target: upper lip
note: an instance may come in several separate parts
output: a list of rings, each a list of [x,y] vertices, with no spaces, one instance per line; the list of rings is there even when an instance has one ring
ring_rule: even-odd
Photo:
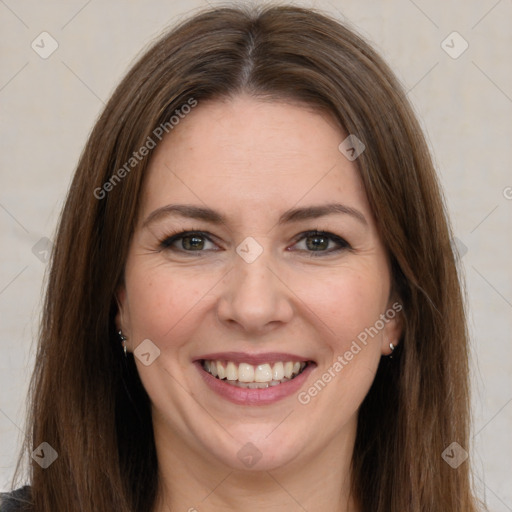
[[[313,361],[309,358],[301,356],[296,354],[272,352],[264,353],[228,352],[218,352],[205,354],[199,357],[195,358],[196,361],[209,360],[231,361],[237,363],[246,363],[254,365],[269,363],[293,361],[294,362],[306,362]]]

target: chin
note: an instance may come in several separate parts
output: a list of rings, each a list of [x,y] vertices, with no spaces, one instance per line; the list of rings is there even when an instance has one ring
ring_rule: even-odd
[[[230,468],[239,471],[269,471],[284,467],[290,464],[303,452],[302,447],[307,436],[306,432],[302,435],[284,430],[278,433],[279,426],[266,424],[257,427],[253,425],[249,427],[238,424],[235,430],[230,429],[231,436],[226,433],[225,445],[221,447],[218,440],[208,439],[205,444],[205,449],[211,452],[214,458]]]

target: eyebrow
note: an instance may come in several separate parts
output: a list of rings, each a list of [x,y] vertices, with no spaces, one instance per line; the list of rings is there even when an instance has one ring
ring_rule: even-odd
[[[350,216],[357,220],[364,225],[368,225],[366,218],[360,211],[352,207],[337,203],[331,203],[324,205],[292,208],[281,215],[278,221],[278,225],[306,220],[313,219],[333,214],[345,214]],[[150,213],[143,223],[142,228],[170,215],[201,220],[215,224],[221,224],[226,223],[225,217],[218,212],[207,207],[183,204],[170,204],[159,208]]]

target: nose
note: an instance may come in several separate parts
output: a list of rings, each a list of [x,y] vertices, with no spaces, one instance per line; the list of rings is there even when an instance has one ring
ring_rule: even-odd
[[[264,333],[288,322],[292,319],[294,311],[292,301],[293,294],[280,277],[276,266],[264,253],[255,261],[248,263],[236,255],[234,266],[231,272],[227,275],[217,307],[217,314],[220,321],[245,333]]]

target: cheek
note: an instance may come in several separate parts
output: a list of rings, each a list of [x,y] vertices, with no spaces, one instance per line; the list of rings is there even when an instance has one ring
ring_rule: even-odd
[[[341,350],[367,328],[372,327],[386,308],[389,286],[376,269],[341,269],[337,272],[332,272],[323,279],[305,279],[296,294],[304,298],[304,303],[314,314],[318,319],[315,323],[323,322],[331,336],[333,345],[338,345]],[[300,279],[297,278],[296,283],[300,283]]]
[[[144,340],[148,339],[157,346],[160,352],[155,361],[146,367],[136,356],[135,360],[140,378],[153,403],[159,408],[174,407],[177,411],[180,407],[181,395],[169,393],[170,388],[176,390],[176,383],[172,376],[191,368],[188,353],[190,342],[199,323],[198,318],[205,315],[210,306],[206,292],[214,285],[209,283],[209,279],[196,272],[195,277],[176,269],[170,270],[165,265],[147,266],[141,265],[126,271],[126,288],[129,301],[130,325],[133,351]]]
[[[208,303],[206,293],[211,286],[208,278],[200,273],[187,277],[187,273],[178,270],[168,271],[163,266],[152,269],[140,267],[135,271],[127,274],[127,292],[129,299],[129,310],[131,327],[135,339],[149,338],[163,348],[172,340],[180,339],[184,332],[193,327],[195,317]]]
[[[387,282],[377,270],[368,269],[355,271],[346,271],[332,274],[331,278],[323,282],[309,282],[309,292],[304,288],[303,292],[307,298],[307,305],[317,318],[315,325],[328,325],[328,331],[322,341],[329,349],[329,354],[316,370],[314,378],[308,387],[304,388],[299,396],[299,403],[306,405],[310,414],[325,415],[325,409],[329,410],[328,420],[324,423],[326,432],[331,429],[333,433],[350,418],[355,414],[369,390],[374,379],[381,357],[381,342],[382,330],[374,331],[381,314],[385,313],[389,288]]]

